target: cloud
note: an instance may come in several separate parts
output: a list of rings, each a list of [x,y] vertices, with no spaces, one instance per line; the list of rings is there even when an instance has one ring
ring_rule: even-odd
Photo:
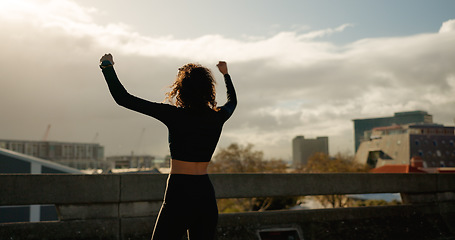
[[[168,86],[175,76],[176,69],[188,61],[196,61],[213,68],[217,60],[227,60],[238,94],[239,104],[234,116],[226,123],[220,147],[234,142],[255,144],[269,156],[290,158],[292,138],[299,134],[307,137],[330,136],[330,152],[353,150],[352,119],[359,118],[389,116],[398,111],[425,110],[434,116],[435,122],[452,125],[453,114],[450,110],[455,103],[454,39],[453,19],[443,23],[439,32],[400,37],[364,39],[341,46],[320,39],[331,34],[339,34],[352,25],[342,23],[339,27],[308,32],[296,31],[280,32],[270,37],[243,39],[227,38],[220,34],[211,34],[189,39],[179,39],[171,36],[151,37],[134,31],[132,27],[119,22],[104,25],[96,22],[92,16],[99,10],[84,8],[71,0],[30,2],[26,1],[9,1],[0,6],[0,23],[2,27],[0,49],[2,56],[0,63],[2,74],[0,94],[0,108],[4,111],[0,120],[0,138],[39,139],[49,122],[53,124],[50,138],[63,141],[90,141],[97,132],[101,143],[105,145],[107,155],[142,151],[161,156],[167,153],[166,130],[159,122],[116,106],[110,96],[97,66],[97,61],[102,53],[111,52],[115,54],[117,72],[130,93],[155,101],[161,101]],[[220,76],[216,75],[218,82],[218,101],[221,105],[225,100],[224,88]],[[150,147],[138,150],[137,143],[143,128],[147,129],[142,145]]]
[[[331,35],[335,33],[342,32],[348,27],[353,27],[353,24],[344,24],[334,29],[330,28],[322,30],[312,31],[314,32],[307,33],[301,36],[301,39],[313,39],[323,37],[329,35]]]
[[[455,30],[455,19],[450,19],[452,20],[449,20],[443,23],[439,31],[439,33],[445,33],[452,32],[452,34]]]

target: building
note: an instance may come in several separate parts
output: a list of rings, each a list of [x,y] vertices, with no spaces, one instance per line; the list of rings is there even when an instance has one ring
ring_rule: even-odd
[[[10,140],[0,140],[0,148],[6,149],[38,158],[47,160],[77,169],[90,169],[105,168],[104,153],[104,147],[98,144],[92,143],[78,143],[64,142],[42,141],[32,141]]]
[[[370,165],[372,167],[380,167],[386,165],[394,165],[398,164],[411,165],[411,159],[422,161],[423,168],[455,167],[455,148],[454,144],[455,140],[455,127],[447,127],[440,124],[431,124],[418,124],[396,125],[374,128],[371,132],[370,140],[361,143],[356,153],[355,158],[357,162]]]
[[[393,117],[372,118],[368,119],[354,119],[354,133],[355,151],[357,151],[361,142],[365,140],[369,140],[371,135],[371,130],[376,127],[382,127],[386,126],[407,124],[414,123],[433,123],[432,117],[433,116],[424,111],[412,111],[408,112],[399,112],[395,113]]]
[[[293,158],[293,166],[296,167],[303,166],[307,164],[309,157],[318,152],[324,153],[329,155],[328,146],[328,137],[318,137],[315,139],[305,139],[304,136],[296,136],[293,140],[292,144]]]
[[[155,157],[148,155],[136,155],[133,154],[129,155],[115,156],[107,157],[106,160],[111,168],[109,169],[124,169],[131,168],[144,169],[148,169],[153,168],[159,166],[155,166]]]

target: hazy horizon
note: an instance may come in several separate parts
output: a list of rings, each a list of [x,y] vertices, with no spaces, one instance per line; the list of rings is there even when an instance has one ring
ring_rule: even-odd
[[[352,119],[392,116],[396,112],[423,110],[432,115],[435,123],[453,126],[455,98],[455,1],[346,1],[334,3],[330,1],[234,1],[230,2],[196,1],[169,1],[165,2],[137,1],[133,4],[128,2],[55,0],[6,0],[0,2],[1,49],[0,128],[0,139],[41,140],[50,123],[49,141],[90,142],[95,139],[104,146],[106,156],[132,153],[165,156],[168,152],[166,127],[156,120],[120,107],[112,99],[98,65],[99,58],[105,53],[113,53],[118,77],[131,94],[153,101],[161,102],[179,67],[188,62],[198,62],[212,69],[217,80],[217,101],[220,106],[225,102],[225,90],[222,77],[216,70],[217,61],[226,60],[238,95],[238,106],[232,118],[226,123],[218,147],[227,147],[230,143],[253,144],[269,158],[291,159],[293,138],[300,134],[308,138],[329,136],[329,153],[353,153],[354,149]]]

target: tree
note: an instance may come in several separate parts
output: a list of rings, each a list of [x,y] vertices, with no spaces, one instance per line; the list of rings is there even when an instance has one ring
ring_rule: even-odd
[[[367,172],[369,167],[355,162],[353,157],[345,155],[339,154],[332,158],[327,155],[323,153],[314,153],[309,159],[307,164],[301,168],[296,170],[297,172],[312,173],[334,173],[361,172]],[[320,202],[322,206],[327,207],[348,207],[351,203],[350,199],[344,195],[335,194],[333,195],[314,196]]]
[[[209,172],[212,173],[275,173],[286,172],[287,165],[284,161],[277,159],[264,160],[264,153],[260,151],[253,150],[253,144],[249,144],[245,146],[233,143],[226,148],[220,149],[218,153],[214,157],[212,162],[209,167]]]
[[[226,148],[222,148],[214,157],[212,162],[209,167],[209,172],[214,173],[248,173],[257,172],[262,169],[263,153],[260,151],[253,151],[253,145],[249,143],[246,147],[233,143]]]
[[[254,145],[250,144],[246,146],[240,145],[235,143],[231,143],[227,148],[220,149],[218,153],[213,157],[214,161],[210,164],[209,169],[209,173],[282,173],[287,171],[287,165],[284,161],[277,159],[272,159],[266,160],[262,151],[253,150]]]
[[[287,165],[284,161],[277,159],[272,159],[266,160],[262,151],[253,150],[254,145],[250,144],[245,146],[234,143],[225,148],[221,148],[214,158],[213,162],[209,166],[209,173],[283,173],[287,171]],[[268,209],[283,209],[295,205],[296,199],[287,197],[271,198],[273,197],[263,197],[259,198],[222,199],[218,199],[218,207],[221,212],[257,211],[264,211]]]
[[[339,153],[332,158],[327,155],[323,153],[314,153],[309,159],[307,164],[302,168],[303,172],[312,173],[336,173],[359,172],[367,172],[369,169],[367,165],[363,165],[355,162],[353,157],[348,155],[344,155]]]
[[[399,205],[402,203],[397,200],[395,200],[395,199],[389,202],[388,202],[384,200],[369,199],[367,200],[353,200],[352,206],[356,207],[367,206],[378,206],[395,205]]]

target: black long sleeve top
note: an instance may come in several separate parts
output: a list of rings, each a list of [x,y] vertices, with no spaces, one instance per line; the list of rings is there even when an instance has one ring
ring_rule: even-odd
[[[222,106],[215,110],[209,108],[200,110],[178,107],[168,104],[152,102],[139,98],[128,93],[119,80],[113,67],[109,66],[102,70],[110,91],[116,103],[126,108],[139,112],[157,119],[167,126],[169,135],[169,147],[172,159],[191,162],[209,162],[212,156],[220,137],[223,125],[228,120],[235,110],[237,103],[236,93],[229,74],[224,75],[225,84],[227,89],[227,102]]]

